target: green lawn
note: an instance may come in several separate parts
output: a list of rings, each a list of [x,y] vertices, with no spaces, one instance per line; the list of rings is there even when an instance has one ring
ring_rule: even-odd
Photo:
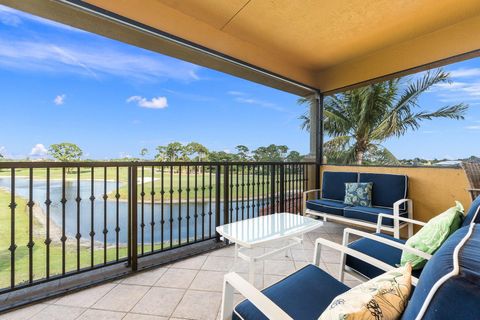
[[[29,250],[27,246],[29,241],[28,214],[28,208],[24,199],[16,198],[17,206],[15,216],[15,241],[17,248],[15,251],[15,283],[18,284],[28,281],[29,277]],[[4,288],[10,286],[11,265],[10,261],[11,255],[8,249],[10,246],[11,216],[8,208],[8,204],[10,200],[8,193],[0,190],[0,288]],[[45,234],[45,229],[39,222],[34,219],[34,224],[35,236],[32,238],[35,243],[33,250],[33,279],[43,279],[46,275],[46,245],[44,244],[45,236],[39,236]],[[62,270],[62,252],[60,243],[53,242],[50,246],[50,275],[60,274]],[[75,270],[77,266],[76,255],[76,245],[69,243],[66,247],[66,272]],[[81,267],[86,267],[90,265],[90,249],[82,245],[80,250],[81,260]],[[104,249],[98,249],[94,251],[94,258],[95,264],[103,263],[104,259]],[[114,247],[107,249],[107,260],[110,261],[116,259],[116,251]],[[119,258],[126,257],[126,248],[122,246],[119,250]]]
[[[195,175],[193,171],[186,175],[186,170],[183,166],[181,176],[175,170],[171,176],[170,168],[166,168],[163,174],[163,181],[161,171],[156,168],[153,176],[154,180],[154,201],[160,202],[162,198],[161,193],[163,186],[163,201],[169,202],[171,196],[173,201],[187,200],[187,185],[188,183],[190,191],[188,194],[190,200],[195,200]],[[270,187],[268,183],[270,180],[270,174],[261,175],[263,174],[247,175],[246,169],[244,175],[238,174],[238,182],[236,172],[232,172],[229,184],[234,186],[228,189],[234,199],[239,198],[266,196],[270,195]],[[211,174],[207,171],[203,173],[199,171],[196,178],[197,198],[200,202],[203,194],[205,199],[214,198],[216,194],[215,171]],[[121,200],[126,200],[128,196],[128,172],[127,168],[120,168],[118,176],[115,168],[107,168],[106,173],[107,180],[112,181],[119,181],[120,187],[119,192]],[[144,201],[151,202],[152,198],[151,192],[152,190],[152,172],[151,167],[146,167],[143,172],[144,181],[143,185]],[[46,180],[46,169],[33,169],[33,175],[35,180]],[[50,179],[55,180],[62,179],[62,169],[56,168],[50,169]],[[80,179],[85,180],[91,180],[91,170],[87,168],[82,168],[80,174]],[[105,176],[104,168],[95,168],[94,173],[94,179],[103,180]],[[138,199],[141,200],[142,186],[142,172],[139,168],[138,173]],[[17,177],[29,177],[29,169],[16,169],[15,173]],[[300,183],[296,184],[286,182],[285,189],[286,191],[290,190],[301,189]],[[66,180],[77,180],[77,172],[74,167],[70,173],[66,173]],[[11,173],[10,169],[0,169],[0,176],[10,177]],[[223,200],[224,194],[223,186],[224,176],[222,173],[220,177],[221,182],[220,195]],[[110,200],[115,200],[116,190],[108,195]],[[178,192],[181,188],[182,192]],[[287,181],[289,177],[287,174]]]

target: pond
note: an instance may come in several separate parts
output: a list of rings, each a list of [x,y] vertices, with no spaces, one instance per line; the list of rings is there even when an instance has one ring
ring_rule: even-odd
[[[77,233],[77,225],[83,240],[90,240],[89,234],[93,228],[95,241],[103,242],[105,225],[107,231],[107,244],[116,244],[117,236],[115,229],[118,223],[118,240],[120,244],[126,244],[128,233],[128,202],[119,200],[118,207],[115,199],[108,199],[105,204],[103,197],[104,193],[104,181],[93,181],[93,194],[95,198],[93,202],[93,220],[92,216],[92,203],[89,199],[92,193],[91,180],[80,180],[80,202],[79,211],[77,217],[77,181],[67,181],[65,183],[65,227],[67,238],[74,238]],[[178,241],[179,235],[183,243],[187,238],[187,222],[189,226],[188,235],[193,240],[196,231],[197,238],[202,239],[202,233],[205,237],[214,236],[215,232],[215,200],[210,204],[207,197],[204,203],[199,198],[196,209],[198,215],[197,222],[194,217],[195,211],[195,205],[192,199],[187,210],[187,203],[173,203],[171,207],[169,203],[160,203],[150,204],[146,198],[143,207],[144,222],[145,226],[143,237],[145,244],[151,243],[152,237],[152,221],[154,222],[153,229],[153,239],[155,243],[160,243],[163,235],[164,242],[169,242],[170,236],[170,213],[172,218],[172,237],[174,242]],[[50,214],[51,222],[62,228],[62,182],[58,180],[50,180]],[[46,213],[46,181],[33,181],[33,201]],[[27,178],[17,177],[15,183],[15,192],[17,197],[22,197],[28,201],[29,193],[29,182]],[[138,238],[139,244],[142,238],[142,234],[140,226],[142,221],[142,205],[138,202],[138,221],[139,227]],[[0,178],[0,188],[10,190],[10,178]],[[116,189],[115,182],[107,181],[106,186],[107,195]],[[255,199],[255,208],[262,203],[262,199]],[[165,222],[163,230],[160,222],[162,218],[162,211]],[[220,205],[221,219],[223,222],[223,204]],[[44,213],[36,218],[45,220]],[[186,220],[188,210],[191,219]],[[4,209],[9,204],[1,203]],[[235,209],[237,205],[235,201],[232,205]],[[242,201],[237,202],[240,209]],[[202,213],[206,214],[202,222]]]

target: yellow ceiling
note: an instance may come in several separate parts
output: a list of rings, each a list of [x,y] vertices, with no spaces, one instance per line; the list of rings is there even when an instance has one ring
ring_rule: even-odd
[[[417,68],[435,63],[439,65],[477,55],[480,45],[480,0],[141,0],[84,0],[94,6],[133,20],[285,77],[327,92],[331,92],[350,86]],[[21,2],[10,0],[0,0],[5,3],[41,15],[122,40],[122,35],[108,27],[102,28],[75,21],[70,22],[64,15],[51,13],[51,3],[63,3],[55,0],[26,0]],[[200,57],[189,56],[179,51],[169,49],[163,44],[156,49],[151,45],[145,47],[237,75],[249,77],[245,74],[229,68],[226,64]],[[142,45],[142,41],[135,41],[130,37],[126,42]],[[262,78],[257,82],[266,82]]]

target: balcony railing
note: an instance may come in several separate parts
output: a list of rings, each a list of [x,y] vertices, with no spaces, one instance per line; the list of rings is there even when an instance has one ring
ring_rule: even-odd
[[[132,270],[136,270],[138,259],[150,255],[216,238],[215,227],[225,223],[277,212],[285,211],[298,213],[302,212],[301,193],[307,188],[309,167],[313,163],[220,163],[198,162],[167,163],[159,162],[81,162],[71,163],[49,162],[0,162],[0,293],[7,292],[91,270],[122,263]]]

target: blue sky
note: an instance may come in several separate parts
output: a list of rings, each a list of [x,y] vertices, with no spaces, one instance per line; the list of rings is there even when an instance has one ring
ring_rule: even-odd
[[[271,143],[284,144],[303,153],[308,153],[309,134],[300,130],[298,116],[305,110],[296,103],[296,96],[178,60],[65,26],[0,6],[0,74],[2,121],[0,128],[0,152],[10,157],[42,156],[50,144],[66,141],[77,143],[84,151],[85,157],[99,159],[138,155],[140,149],[146,147],[153,153],[154,147],[174,141],[186,142],[197,141],[214,150],[233,150],[236,145],[243,144],[253,148]],[[454,158],[480,154],[480,149],[474,147],[480,130],[480,59],[475,59],[446,67],[452,74],[452,84],[435,88],[421,98],[421,106],[428,110],[451,103],[466,102],[471,105],[466,121],[437,120],[426,123],[417,131],[384,143],[400,158],[422,157],[429,158]]]

